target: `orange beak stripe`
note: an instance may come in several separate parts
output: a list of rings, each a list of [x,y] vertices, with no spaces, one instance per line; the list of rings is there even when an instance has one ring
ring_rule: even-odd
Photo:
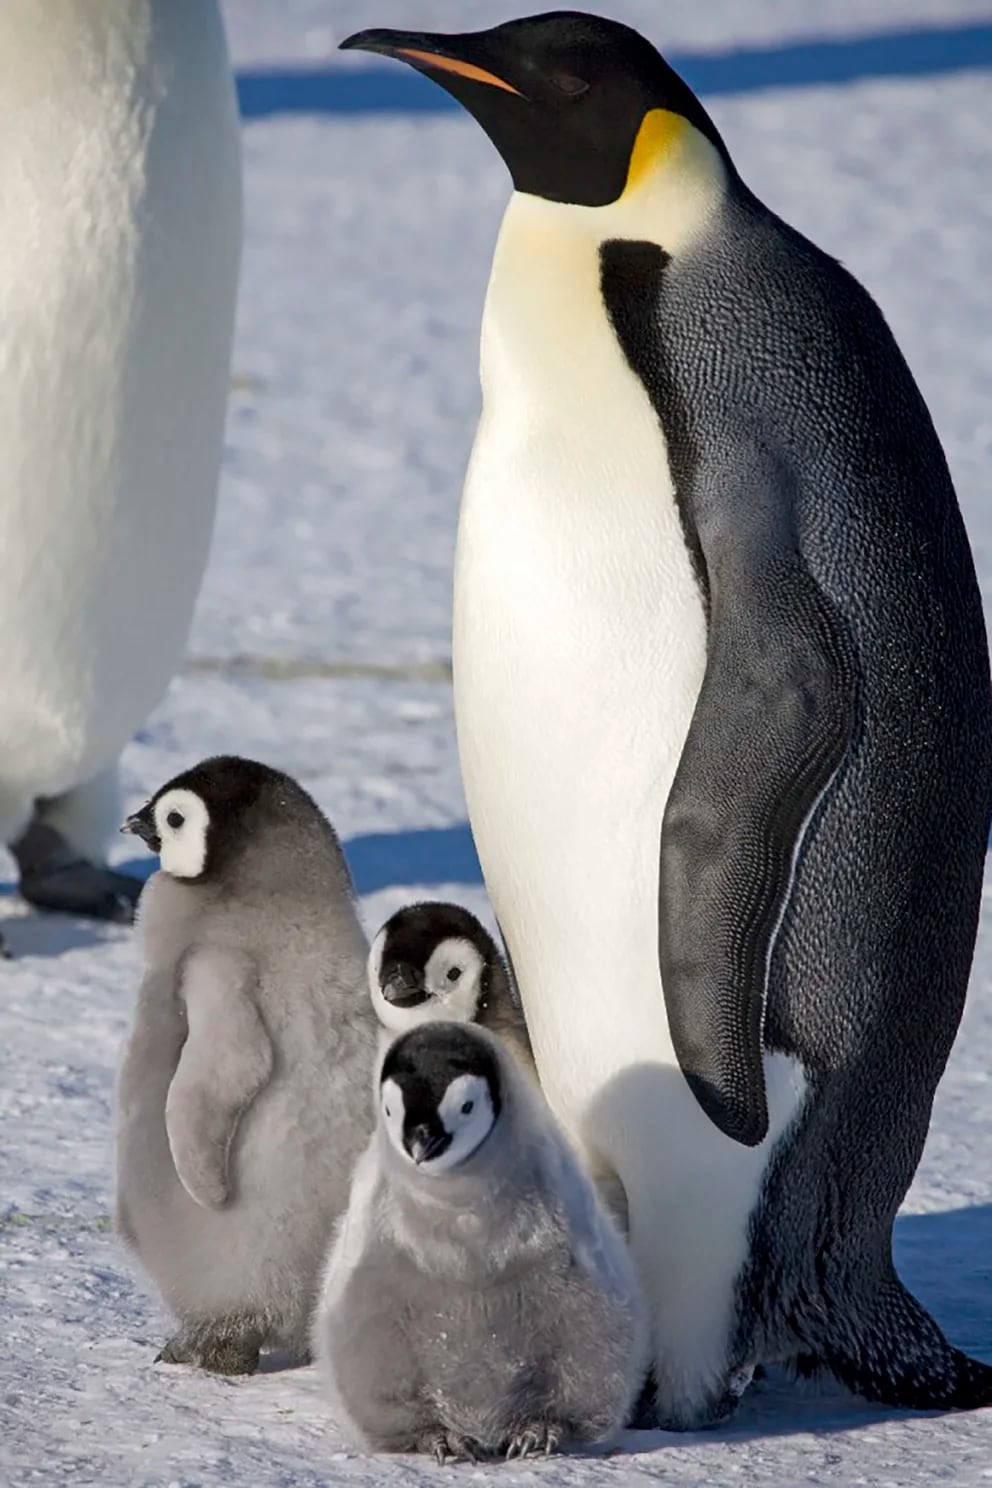
[[[396,48],[396,55],[427,65],[436,70],[447,71],[477,82],[493,86],[520,97],[525,96],[515,88],[497,76],[470,63],[428,52],[409,48]]]

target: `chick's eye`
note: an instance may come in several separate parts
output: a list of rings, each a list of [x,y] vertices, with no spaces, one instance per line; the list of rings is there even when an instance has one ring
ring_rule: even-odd
[[[590,84],[586,81],[574,75],[563,73],[557,73],[550,76],[551,83],[561,93],[569,97],[578,97],[588,91]]]
[[[457,982],[462,974],[461,969],[457,967],[452,967],[447,973],[447,980],[452,983]]]
[[[185,818],[180,812],[173,810],[168,813],[166,820],[169,827],[173,829],[179,829],[184,823]]]
[[[387,1118],[391,1118],[391,1110],[387,1104],[384,1108],[385,1115]]]
[[[461,1112],[464,1116],[469,1114],[474,1110],[474,1100],[468,1100],[461,1106]]]

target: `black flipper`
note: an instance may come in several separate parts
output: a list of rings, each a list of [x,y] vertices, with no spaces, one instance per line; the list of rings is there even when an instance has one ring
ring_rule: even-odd
[[[707,669],[664,817],[661,843],[659,933],[660,966],[673,1045],[686,1079],[705,1112],[726,1135],[746,1145],[757,1145],[767,1133],[768,1117],[762,1058],[762,1034],[768,959],[787,897],[797,850],[810,814],[843,757],[852,735],[856,714],[856,668],[848,639],[831,605],[787,542],[722,541],[723,521],[699,528],[707,567],[711,605]],[[740,492],[751,514],[759,505]]]
[[[655,243],[617,240],[600,247],[602,295],[623,352],[651,400],[663,428],[684,540],[710,618],[706,674],[661,827],[659,954],[671,1036],[680,1065],[701,1107],[725,1134],[749,1146],[761,1142],[769,1127],[762,1058],[762,1034],[768,958],[788,894],[798,842],[811,812],[844,755],[855,726],[858,687],[856,661],[844,624],[801,560],[796,515],[803,505],[799,479],[781,448],[777,429],[746,428],[718,402],[704,411],[711,422],[723,419],[726,437],[702,440],[663,329],[670,256]]]

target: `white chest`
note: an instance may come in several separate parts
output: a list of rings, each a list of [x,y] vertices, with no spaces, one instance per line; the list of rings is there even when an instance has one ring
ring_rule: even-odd
[[[496,912],[509,943],[544,1079],[552,1046],[560,1053],[562,1009],[568,1005],[568,1058],[552,1060],[565,1085],[590,1086],[590,1062],[603,1070],[645,1053],[645,1039],[667,1063],[670,1047],[657,965],[657,867],[662,815],[701,683],[705,661],[706,619],[683,536],[661,426],[642,385],[628,367],[600,298],[598,243],[558,232],[529,198],[511,204],[497,251],[483,329],[484,410],[463,501],[456,567],[454,654],[459,746],[472,825]],[[623,986],[624,1021],[619,1025],[607,988]]]

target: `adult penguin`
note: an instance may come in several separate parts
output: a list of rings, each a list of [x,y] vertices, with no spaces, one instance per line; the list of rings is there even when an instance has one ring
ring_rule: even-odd
[[[895,1275],[890,1228],[923,1150],[933,1096],[959,1022],[972,957],[989,823],[992,737],[987,645],[973,563],[944,458],[927,409],[876,305],[849,274],[755,200],[699,101],[646,41],[624,26],[590,16],[557,12],[462,36],[367,31],[345,43],[406,60],[459,98],[496,143],[515,184],[496,250],[482,330],[483,412],[463,498],[456,560],[454,654],[459,746],[473,833],[522,996],[544,1092],[597,1168],[613,1168],[626,1190],[631,1242],[652,1306],[658,1417],[668,1426],[697,1427],[728,1412],[758,1362],[811,1356],[869,1399],[924,1409],[992,1403],[992,1369],[956,1351]]]
[[[3,181],[0,269],[0,554],[0,840],[15,853],[23,896],[40,907],[105,918],[130,920],[141,882],[106,868],[106,840],[121,820],[116,767],[121,749],[161,697],[182,655],[212,536],[241,242],[240,123],[217,0],[23,0],[0,7],[0,175]]]

